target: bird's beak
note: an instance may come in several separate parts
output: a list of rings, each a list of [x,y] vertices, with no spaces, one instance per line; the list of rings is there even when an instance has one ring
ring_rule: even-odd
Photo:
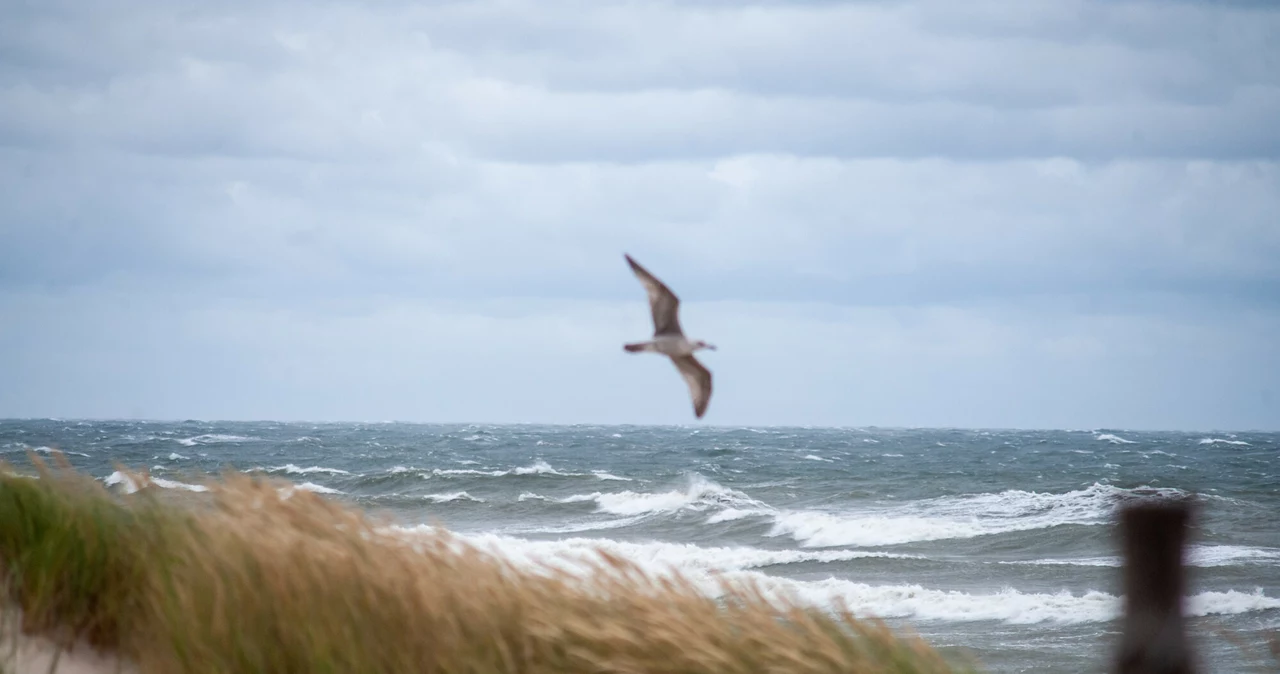
[[[711,350],[717,350],[717,348],[716,346],[711,344],[707,344],[706,347],[707,348]]]

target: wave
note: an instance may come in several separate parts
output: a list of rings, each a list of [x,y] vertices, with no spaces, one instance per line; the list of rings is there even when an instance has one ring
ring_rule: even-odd
[[[126,494],[136,493],[142,486],[135,480],[119,471],[115,471],[103,480],[103,485],[109,487],[121,484]],[[176,489],[197,492],[209,491],[207,487],[200,485],[195,485],[151,476],[148,484],[165,489]]]
[[[960,622],[997,621],[1009,624],[1108,622],[1120,616],[1121,599],[1103,591],[1034,593],[1008,589],[990,594],[928,588],[918,584],[873,585],[834,578],[815,581],[805,581],[768,575],[754,569],[788,564],[840,562],[874,558],[912,558],[906,555],[856,550],[826,551],[773,550],[745,547],[705,548],[690,544],[668,543],[641,543],[579,538],[556,541],[534,541],[496,534],[456,535],[460,540],[480,550],[528,568],[551,568],[584,575],[593,572],[602,552],[631,561],[651,575],[664,576],[678,572],[706,595],[719,596],[723,591],[722,581],[753,586],[771,600],[787,599],[826,610],[849,610],[860,617],[901,618],[916,621]],[[1235,590],[1201,593],[1188,598],[1187,613],[1193,616],[1246,613],[1280,608],[1280,599],[1267,596],[1259,588],[1250,594]],[[406,528],[392,527],[391,534],[406,537],[434,533],[434,528],[425,525]]]
[[[78,456],[87,458],[91,458],[89,454],[45,446],[33,447],[18,442],[17,445],[27,450],[46,455],[51,455],[57,453]]]
[[[1202,567],[1215,567],[1249,565],[1280,565],[1280,549],[1272,548],[1251,548],[1242,546],[1222,545],[1194,545],[1188,547],[1185,563],[1191,566]],[[1102,557],[1003,561],[997,563],[1012,565],[1058,566],[1121,567],[1123,563],[1122,558],[1115,556]]]
[[[691,474],[684,489],[655,493],[626,491],[575,495],[557,500],[561,503],[593,501],[598,505],[597,511],[617,515],[632,515],[683,510],[703,511],[712,508],[723,508],[747,506],[757,510],[769,507],[742,492],[727,488],[696,474]]]
[[[454,534],[479,549],[504,556],[514,561],[531,564],[546,562],[570,570],[588,571],[590,561],[599,559],[600,551],[625,558],[651,571],[662,573],[693,570],[712,571],[736,571],[799,563],[829,563],[865,559],[924,559],[917,555],[855,550],[829,551],[773,550],[743,546],[721,547],[704,547],[693,544],[664,542],[633,542],[594,538],[571,538],[552,541],[530,540],[496,533],[464,534]],[[397,534],[432,534],[438,531],[429,525],[393,527]]]
[[[312,466],[303,468],[291,463],[282,466],[264,469],[267,472],[272,473],[283,472],[289,474],[301,474],[324,473],[336,475],[350,475],[349,471],[334,468],[330,468],[318,466]]]
[[[1113,444],[1137,444],[1137,442],[1123,438],[1114,434],[1106,433],[1095,433],[1095,439],[1099,441],[1105,441],[1110,442]]]
[[[580,473],[568,473],[557,470],[544,460],[538,460],[529,466],[515,468],[507,470],[448,469],[434,469],[430,472],[431,476],[441,477],[462,476],[476,476],[499,477],[514,475],[520,476],[541,475],[546,475],[568,477],[581,477],[587,475]]]
[[[176,439],[177,442],[185,446],[192,446],[209,444],[230,443],[251,442],[260,440],[260,438],[254,437],[223,434],[204,434],[187,438]]]
[[[342,491],[320,485],[310,482],[305,482],[297,486],[298,489],[309,491],[321,494],[327,494],[331,495],[344,494]]]
[[[1245,441],[1219,438],[1204,438],[1199,440],[1198,444],[1205,445],[1224,444],[1238,446],[1251,446],[1251,444]]]
[[[876,510],[857,512],[785,511],[773,516],[774,524],[768,536],[789,536],[805,547],[876,546],[935,540],[963,538],[1047,528],[1064,525],[1103,525],[1108,523],[1116,504],[1136,491],[1096,483],[1088,488],[1061,494],[1009,490],[1004,492],[934,498]],[[1140,489],[1161,494],[1182,493],[1175,489]]]
[[[428,494],[422,497],[435,503],[442,503],[462,500],[480,503],[486,502],[485,499],[474,497],[464,491],[459,492],[436,494]]]
[[[171,452],[168,458],[170,461],[186,460],[190,458],[175,452]]]
[[[687,511],[708,513],[704,524],[715,524],[755,517],[766,518],[772,526],[764,535],[768,537],[790,537],[804,548],[871,547],[937,540],[958,539],[1071,525],[1093,526],[1111,523],[1116,506],[1139,493],[1162,496],[1183,494],[1178,489],[1141,487],[1132,490],[1096,483],[1087,488],[1064,493],[1045,493],[1011,490],[1002,492],[941,497],[857,511],[782,510],[760,501],[739,490],[728,488],[695,473],[690,475],[684,488],[661,492],[593,492],[554,499],[530,492],[520,494],[518,501],[537,500],[565,504],[594,502],[595,512],[625,517]]]

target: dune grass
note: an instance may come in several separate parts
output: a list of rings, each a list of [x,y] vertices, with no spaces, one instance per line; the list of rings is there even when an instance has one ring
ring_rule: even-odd
[[[603,552],[590,573],[577,575],[552,567],[516,566],[443,532],[394,536],[368,514],[279,481],[230,472],[208,483],[207,501],[194,509],[165,502],[150,488],[119,496],[64,464],[52,467],[31,456],[37,478],[0,473],[0,559],[5,605],[20,608],[25,632],[50,635],[64,643],[77,638],[118,654],[146,673],[440,672],[581,673],[891,673],[960,671],[918,638],[895,635],[881,623],[808,609],[748,586],[724,584],[719,597],[711,597],[680,576],[652,576]]]

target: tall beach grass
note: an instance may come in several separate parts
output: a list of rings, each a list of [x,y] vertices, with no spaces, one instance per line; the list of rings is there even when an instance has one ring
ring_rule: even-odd
[[[679,575],[652,576],[621,559],[602,553],[588,574],[552,567],[517,566],[442,531],[400,536],[366,513],[283,482],[231,472],[206,482],[209,492],[187,496],[180,504],[154,487],[118,495],[62,462],[52,467],[32,455],[33,475],[22,476],[9,465],[0,474],[0,568],[4,605],[21,614],[23,631],[67,643],[78,640],[117,654],[145,673],[460,672],[477,673],[766,673],[770,674],[960,672],[919,638],[895,634],[877,621],[859,620],[848,612],[821,612],[747,585],[725,583],[714,598]]]

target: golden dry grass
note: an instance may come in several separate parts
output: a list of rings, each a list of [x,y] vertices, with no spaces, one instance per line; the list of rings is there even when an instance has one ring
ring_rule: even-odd
[[[518,567],[445,533],[393,536],[370,516],[307,491],[284,489],[287,483],[230,473],[208,483],[211,507],[181,508],[159,501],[150,488],[122,498],[65,466],[53,469],[32,457],[40,479],[0,474],[0,562],[7,602],[20,606],[27,631],[80,638],[119,653],[146,673],[332,672],[605,673],[888,673],[957,671],[920,639],[896,636],[880,623],[813,611],[744,586],[725,584],[720,597],[711,598],[680,576],[651,577],[623,560],[603,554],[585,577],[549,567]]]

